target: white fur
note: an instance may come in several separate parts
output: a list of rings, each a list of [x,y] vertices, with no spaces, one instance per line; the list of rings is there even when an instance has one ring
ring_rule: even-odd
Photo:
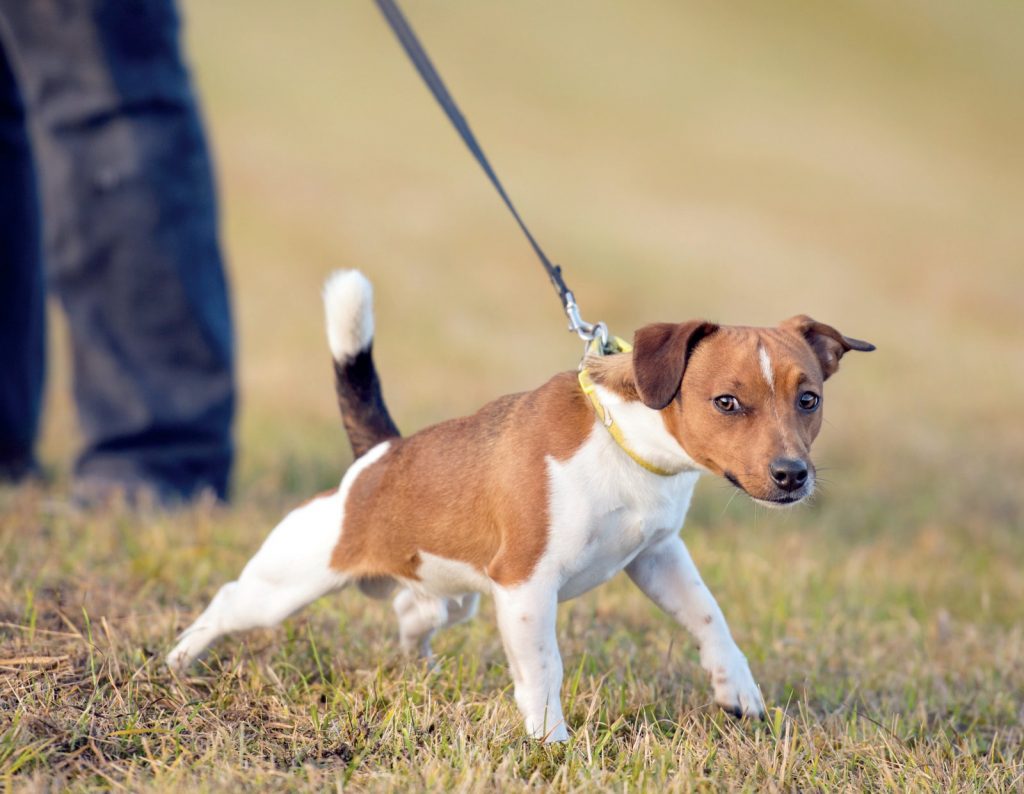
[[[479,593],[471,593],[453,598],[438,598],[429,596],[407,587],[398,593],[393,602],[394,609],[399,620],[399,634],[401,648],[407,653],[417,653],[424,658],[431,658],[430,638],[437,630],[455,625],[470,619],[475,615],[479,602]]]
[[[335,360],[341,362],[349,360],[370,345],[374,332],[374,323],[372,307],[373,287],[363,274],[357,270],[340,270],[333,273],[324,284],[323,293],[329,347]]]
[[[712,677],[716,702],[741,714],[756,716],[763,713],[763,702],[744,657],[734,641],[718,605],[702,581],[679,535],[700,470],[693,464],[675,476],[665,477],[649,472],[625,455],[606,430],[596,423],[588,439],[568,461],[548,460],[551,526],[549,545],[529,580],[513,588],[494,587],[498,619],[514,679],[516,698],[530,735],[550,742],[567,738],[559,696],[562,678],[562,665],[554,631],[556,603],[580,595],[625,569],[638,586],[701,642],[701,664]],[[626,438],[648,459],[683,464],[688,458],[665,428],[658,413],[645,407],[619,403],[604,393]]]
[[[417,652],[428,659],[431,655],[429,641],[434,631],[468,620],[475,614],[479,600],[479,593],[490,591],[491,581],[478,569],[466,563],[441,557],[421,550],[419,554],[421,562],[416,572],[418,579],[402,580],[405,587],[394,599],[393,605],[399,620],[401,645],[406,652]]]
[[[762,375],[772,394],[775,394],[775,384],[773,366],[769,353],[763,345],[759,344],[758,349],[759,362]]]
[[[197,620],[180,635],[178,643],[166,658],[171,670],[183,671],[216,639],[226,633],[274,625],[321,596],[346,584],[348,578],[330,567],[331,554],[339,539],[344,516],[344,505],[352,484],[362,471],[380,459],[390,446],[390,442],[383,442],[370,450],[347,470],[337,491],[329,496],[313,500],[288,514],[269,535],[262,546],[246,565],[237,581],[224,585]]]
[[[699,473],[694,468],[668,478],[651,473],[623,454],[610,434],[598,427],[570,460],[560,463],[552,459],[547,460],[550,488],[549,511],[553,525],[548,547],[537,571],[550,564],[556,579],[558,601],[569,600],[606,581],[620,571],[648,545],[680,530]]]
[[[535,576],[521,585],[510,588],[495,586],[494,595],[499,628],[513,678],[515,700],[524,719],[528,736],[548,742],[568,740],[568,733],[560,702],[563,667],[556,636],[557,596],[547,575]]]
[[[653,539],[677,529],[697,475],[691,472],[666,479],[645,470],[624,455],[604,428],[596,424],[585,443],[568,461],[560,462],[548,457],[550,532],[548,546],[528,581],[513,587],[494,586],[497,617],[514,682],[516,701],[525,719],[528,735],[548,741],[563,741],[568,735],[559,699],[563,669],[554,627],[558,601],[570,599],[606,581],[619,571]],[[657,480],[670,479],[676,485],[664,500]]]
[[[711,675],[716,704],[737,713],[754,716],[764,713],[764,704],[760,691],[753,678],[746,659],[733,639],[721,610],[700,576],[681,538],[672,535],[649,547],[626,567],[627,574],[647,596],[692,633],[699,643],[701,666]]]
[[[682,447],[673,435],[667,431],[661,414],[638,401],[626,401],[612,391],[597,384],[594,390],[607,415],[611,416],[619,427],[629,447],[645,460],[660,468],[670,471],[696,470],[701,469]],[[609,453],[614,457],[620,457],[636,466],[636,462],[627,456],[614,442]]]
[[[468,563],[448,559],[420,550],[420,564],[417,570],[418,580],[405,583],[414,590],[422,589],[421,583],[429,583],[423,594],[437,596],[457,596],[470,592],[484,593],[490,591],[490,581],[484,573]]]

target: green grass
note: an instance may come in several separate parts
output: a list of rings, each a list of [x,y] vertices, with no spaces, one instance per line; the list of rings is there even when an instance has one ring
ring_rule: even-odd
[[[692,641],[622,579],[563,606],[559,617],[571,742],[551,749],[524,740],[489,603],[476,621],[440,635],[438,671],[399,658],[390,608],[347,591],[319,602],[278,629],[226,639],[184,681],[173,680],[160,663],[174,636],[240,568],[285,510],[337,482],[349,459],[332,392],[317,291],[331,267],[359,265],[376,282],[379,360],[389,405],[405,430],[470,411],[492,396],[535,386],[579,356],[539,266],[367,2],[185,2],[190,48],[218,159],[240,342],[242,395],[235,503],[168,514],[122,509],[76,513],[66,502],[76,431],[59,316],[42,455],[52,479],[47,486],[0,493],[0,785],[14,789],[224,790],[233,788],[493,791],[551,785],[557,790],[1021,790],[1024,786],[1024,504],[1019,491],[1024,462],[1024,224],[1024,75],[1018,6],[994,2],[911,6],[660,2],[565,4],[407,3],[409,13],[536,234],[565,271],[589,319],[604,318],[624,337],[645,321],[699,317],[766,324],[803,311],[878,345],[878,353],[849,356],[827,389],[826,424],[815,455],[826,483],[812,506],[765,513],[714,480],[700,485],[684,535],[770,703],[767,724],[736,723],[715,708]]]

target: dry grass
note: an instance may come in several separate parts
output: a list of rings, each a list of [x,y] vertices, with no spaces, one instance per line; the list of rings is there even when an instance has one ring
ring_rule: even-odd
[[[852,510],[829,501],[790,520],[731,506],[725,516],[708,516],[706,499],[692,522],[689,545],[729,616],[772,707],[768,725],[738,724],[714,708],[692,644],[623,580],[562,607],[560,637],[568,671],[565,698],[574,738],[565,748],[543,748],[523,740],[491,611],[438,639],[444,662],[437,674],[399,659],[387,607],[349,592],[324,600],[280,629],[229,639],[186,681],[172,680],[160,658],[192,613],[248,555],[254,527],[277,512],[281,505],[256,502],[228,510],[204,506],[182,515],[74,514],[44,493],[6,497],[0,534],[10,577],[1,590],[0,694],[4,716],[0,769],[8,781],[32,787],[58,786],[147,788],[322,787],[338,782],[373,790],[404,788],[487,790],[551,781],[561,789],[699,787],[1015,789],[1024,779],[1023,633],[1018,623],[1023,555],[1014,533],[958,523],[944,527],[923,524],[892,538],[873,508]]]
[[[588,317],[603,317],[623,336],[645,321],[697,316],[763,324],[805,311],[879,345],[879,353],[849,358],[828,391],[827,426],[816,451],[827,485],[812,507],[764,514],[713,481],[701,486],[685,534],[772,707],[768,725],[739,724],[715,711],[691,642],[622,580],[564,606],[560,617],[571,743],[547,749],[523,740],[491,611],[437,640],[445,661],[437,674],[398,659],[388,609],[350,592],[322,601],[278,630],[229,639],[186,681],[174,682],[159,663],[173,636],[250,554],[287,507],[336,482],[348,459],[333,402],[317,303],[318,285],[331,266],[358,264],[377,283],[380,363],[391,407],[405,429],[464,412],[498,394],[530,387],[574,364],[578,346],[562,332],[556,301],[524,244],[367,3],[187,2],[191,47],[219,158],[242,353],[243,408],[235,505],[175,513],[71,512],[64,499],[75,436],[66,369],[55,366],[43,453],[54,477],[47,489],[0,493],[0,782],[14,788],[311,788],[507,790],[551,782],[558,789],[1024,789],[1024,504],[1019,491],[1024,462],[1024,224],[1024,56],[1018,42],[1022,10],[1008,3],[807,5],[633,3],[614,5],[411,3],[408,10],[535,231],[564,266]]]

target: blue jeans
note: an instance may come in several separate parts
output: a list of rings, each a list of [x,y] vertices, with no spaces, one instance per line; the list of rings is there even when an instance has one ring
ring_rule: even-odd
[[[179,43],[180,21],[173,0],[0,0],[0,470],[13,474],[33,464],[44,377],[44,290],[47,285],[61,302],[70,328],[74,391],[84,445],[74,469],[77,479],[151,487],[164,499],[186,499],[209,488],[225,499],[233,454],[232,427],[235,400],[233,335],[228,295],[217,234],[217,211],[211,165],[195,100]]]

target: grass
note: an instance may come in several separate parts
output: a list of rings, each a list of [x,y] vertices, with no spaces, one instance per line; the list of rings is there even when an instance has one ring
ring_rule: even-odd
[[[173,680],[160,658],[194,610],[248,556],[252,527],[280,510],[274,499],[228,509],[205,505],[183,514],[73,513],[43,491],[6,495],[1,530],[9,579],[2,587],[0,682],[4,721],[0,750],[0,779],[26,786],[119,787],[142,789],[351,786],[373,790],[400,788],[483,790],[550,782],[565,790],[656,787],[905,788],[1013,790],[1024,781],[1022,710],[1024,634],[1018,622],[1023,555],[1014,532],[991,533],[980,551],[966,523],[953,532],[926,525],[893,538],[866,512],[828,501],[789,520],[731,505],[725,516],[708,516],[706,499],[686,535],[710,585],[721,601],[772,707],[766,725],[735,722],[714,707],[692,643],[623,580],[562,607],[559,633],[566,664],[565,704],[575,736],[565,748],[543,748],[523,738],[490,608],[471,625],[450,630],[436,642],[444,661],[436,673],[398,656],[388,607],[348,592],[324,600],[281,628],[228,639],[185,681]]]
[[[174,681],[160,663],[174,636],[244,563],[286,509],[336,482],[349,459],[334,408],[316,290],[330,267],[360,265],[377,284],[379,361],[389,402],[404,429],[467,412],[496,395],[534,386],[578,356],[539,267],[367,3],[186,2],[189,43],[218,158],[241,351],[242,406],[234,503],[169,514],[121,508],[77,513],[66,502],[70,462],[77,442],[60,318],[55,316],[53,375],[41,453],[52,477],[47,487],[0,491],[0,784],[13,789],[203,789],[516,790],[551,784],[556,790],[833,789],[1021,790],[1024,786],[1024,500],[1024,354],[1019,337],[1024,295],[1024,120],[1019,8],[994,2],[910,7],[670,3],[594,4],[587,12],[556,4],[409,3],[408,11],[535,232],[565,269],[588,318],[604,318],[623,336],[645,321],[698,316],[765,324],[804,311],[880,346],[876,354],[849,357],[827,391],[826,426],[815,452],[826,486],[811,507],[764,513],[713,480],[700,485],[684,537],[750,661],[771,709],[766,724],[738,723],[715,709],[692,642],[622,579],[561,607],[559,634],[567,672],[564,696],[573,737],[565,747],[543,748],[523,738],[490,605],[475,622],[440,635],[438,671],[399,658],[389,607],[348,592],[321,601],[275,630],[226,639],[185,680]]]

